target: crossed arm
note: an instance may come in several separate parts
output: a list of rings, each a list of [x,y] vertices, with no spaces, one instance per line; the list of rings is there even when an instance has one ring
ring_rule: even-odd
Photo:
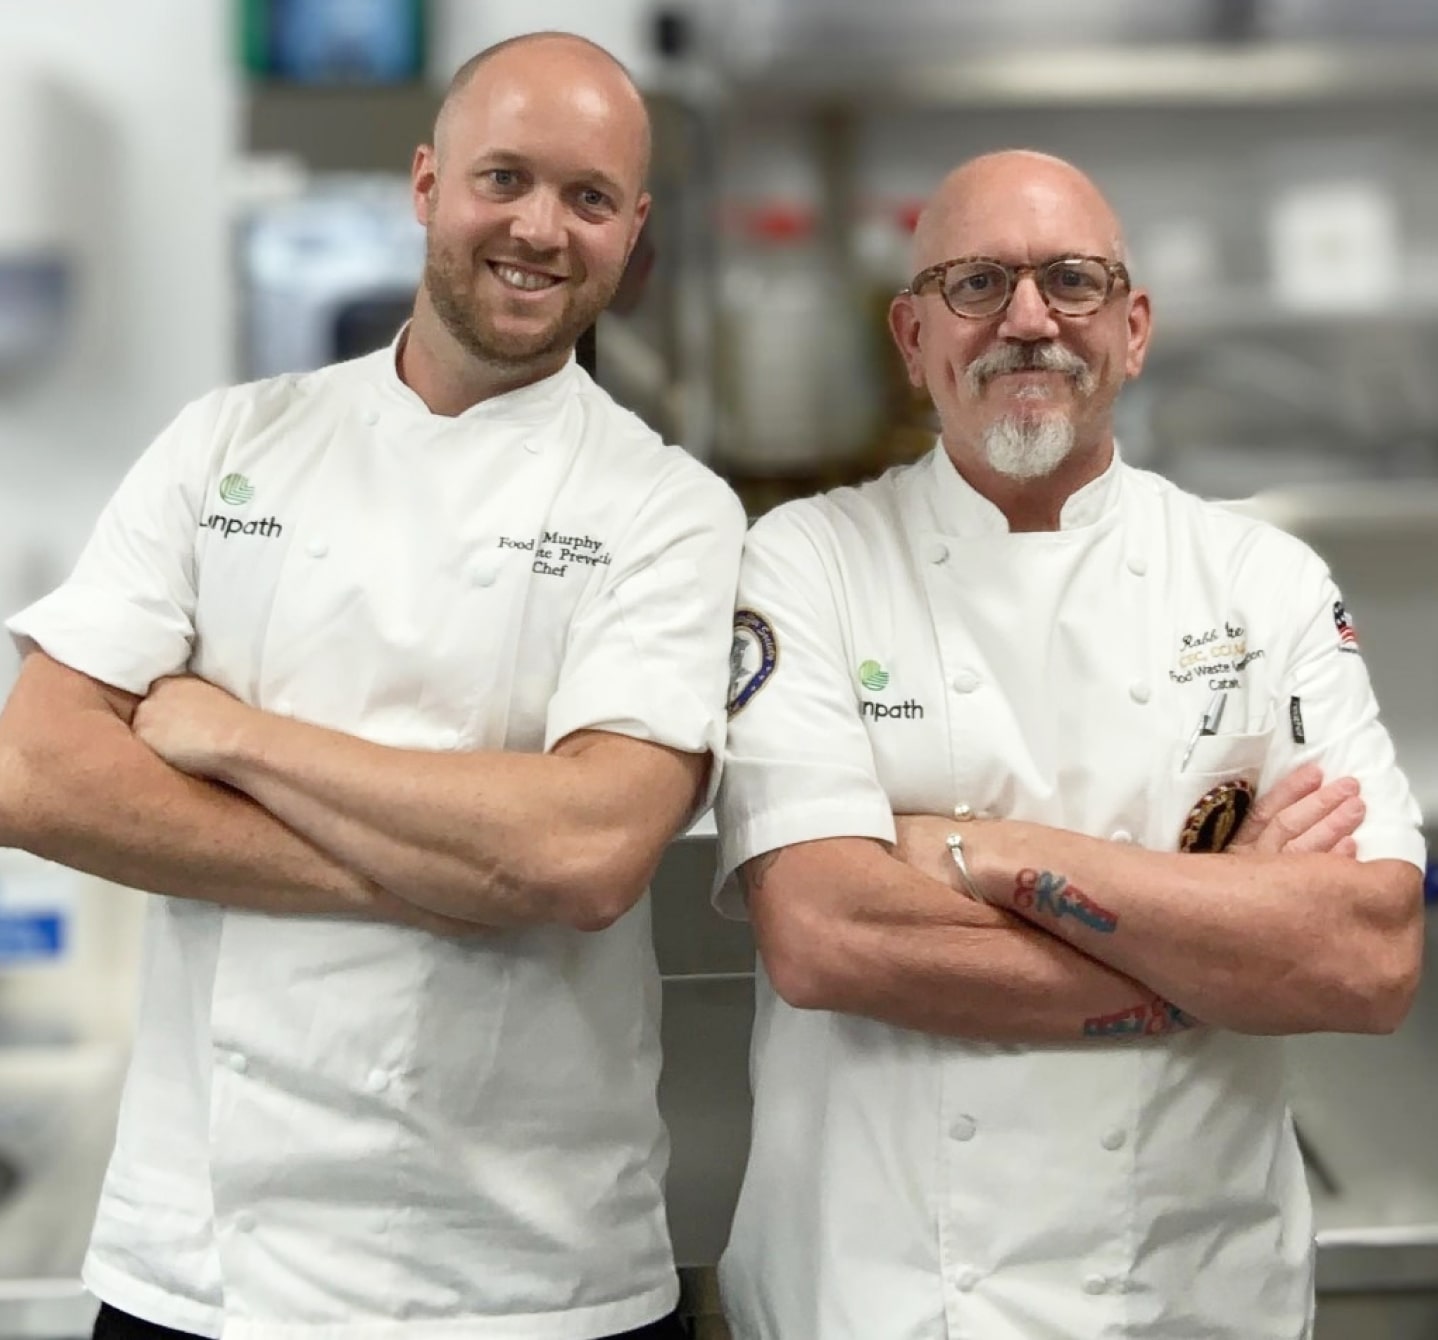
[[[111,880],[162,893],[282,914],[319,913],[372,917],[452,934],[549,922],[597,930],[623,913],[641,895],[666,842],[690,810],[707,774],[707,757],[601,732],[577,732],[543,756],[494,751],[445,754],[387,748],[252,709],[197,678],[162,680],[144,700],[100,684],[37,652],[30,653],[0,720],[0,840]]]
[[[1416,985],[1422,930],[1417,872],[1401,862],[1357,863],[1350,836],[1362,819],[1363,807],[1346,780],[1323,786],[1316,767],[1300,768],[1258,803],[1224,856],[1154,853],[1031,824],[984,820],[963,826],[972,871],[990,905],[965,898],[943,840],[955,823],[929,815],[901,819],[895,849],[864,839],[833,839],[787,847],[750,861],[742,871],[757,939],[774,988],[793,1005],[860,1014],[923,1031],[995,1041],[1068,1041],[1159,1033],[1202,1021],[1248,1032],[1387,1031],[1399,1023]],[[1015,895],[1022,869],[1065,875],[1119,922],[1110,934]]]

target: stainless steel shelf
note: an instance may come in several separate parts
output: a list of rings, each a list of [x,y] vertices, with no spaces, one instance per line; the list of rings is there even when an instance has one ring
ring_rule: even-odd
[[[862,53],[834,59],[789,60],[733,76],[730,96],[746,105],[874,104],[928,108],[1103,107],[1236,107],[1389,102],[1406,99],[1438,99],[1438,42],[1405,44],[1343,44],[1256,43],[1242,46],[1176,45],[1025,51],[991,51],[947,61],[898,65],[864,59]]]

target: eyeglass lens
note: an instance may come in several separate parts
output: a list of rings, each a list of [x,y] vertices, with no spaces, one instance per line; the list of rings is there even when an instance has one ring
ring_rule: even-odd
[[[1061,259],[1041,267],[1034,272],[1040,291],[1051,309],[1065,315],[1083,315],[1097,310],[1107,297],[1110,284],[1109,272],[1100,262],[1086,259]],[[950,308],[965,315],[982,316],[995,314],[1007,305],[1017,273],[994,262],[974,261],[952,266],[943,277],[943,294]]]

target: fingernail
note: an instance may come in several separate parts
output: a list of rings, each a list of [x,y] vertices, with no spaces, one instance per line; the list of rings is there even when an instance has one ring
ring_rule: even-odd
[[[1358,795],[1360,789],[1358,781],[1353,778],[1350,777],[1341,779],[1335,784],[1339,790],[1340,794],[1347,796],[1354,796]]]

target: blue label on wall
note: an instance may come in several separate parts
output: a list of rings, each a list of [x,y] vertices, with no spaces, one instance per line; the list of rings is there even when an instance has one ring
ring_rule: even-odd
[[[64,951],[64,918],[58,913],[0,914],[0,962],[56,958]]]

